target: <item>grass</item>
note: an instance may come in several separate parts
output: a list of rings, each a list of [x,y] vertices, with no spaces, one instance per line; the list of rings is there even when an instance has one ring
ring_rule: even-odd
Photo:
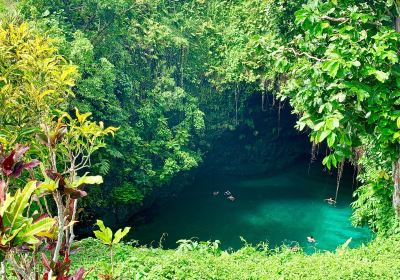
[[[6,5],[4,0],[0,0],[0,14],[4,13],[6,10]]]
[[[127,244],[118,245],[115,249],[115,269],[118,279],[224,279],[305,279],[309,280],[316,279],[380,279],[400,279],[400,236],[394,236],[387,239],[377,239],[366,246],[355,249],[340,248],[333,252],[324,252],[307,255],[302,252],[294,252],[287,248],[282,248],[271,250],[247,246],[236,252],[223,252],[204,246],[189,250],[167,250],[151,248],[136,248]],[[80,266],[93,270],[87,279],[99,279],[98,275],[109,271],[111,267],[107,248],[95,240],[90,238],[80,242],[81,249],[71,257],[76,269]]]
[[[5,14],[3,13],[7,12],[11,10],[15,10],[15,7],[17,0],[0,0],[0,15]]]

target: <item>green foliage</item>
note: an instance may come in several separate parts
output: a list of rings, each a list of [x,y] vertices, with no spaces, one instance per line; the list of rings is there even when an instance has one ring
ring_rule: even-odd
[[[108,160],[108,168],[100,170],[108,173],[102,195],[120,193],[121,186],[133,188],[127,193],[136,194],[134,199],[120,199],[114,196],[106,203],[139,201],[157,187],[167,184],[176,175],[197,166],[201,159],[201,152],[198,144],[203,135],[205,126],[203,118],[204,114],[200,109],[195,89],[190,86],[191,81],[186,79],[184,65],[189,41],[176,26],[177,17],[171,19],[172,9],[165,1],[131,1],[121,0],[113,3],[105,1],[75,1],[71,2],[26,0],[21,2],[21,10],[27,16],[35,20],[35,25],[44,30],[51,30],[57,37],[64,54],[78,66],[82,76],[77,82],[75,93],[77,98],[70,103],[84,111],[92,111],[94,119],[102,119],[108,124],[120,127],[120,132],[98,156],[100,162]],[[98,168],[105,166],[99,163]]]
[[[38,237],[50,236],[51,229],[55,226],[56,221],[54,218],[46,217],[34,220],[32,217],[27,216],[27,209],[33,193],[36,189],[37,181],[30,181],[22,190],[18,189],[14,195],[7,193],[4,200],[1,201],[0,210],[1,246],[2,256],[1,260],[2,262],[7,252],[16,247],[24,244],[31,245],[36,245],[39,241]]]
[[[120,132],[98,156],[97,170],[105,176],[105,188],[96,193],[97,201],[85,201],[90,206],[107,206],[110,201],[117,212],[117,203],[139,203],[157,187],[168,185],[174,177],[195,167],[200,163],[207,145],[224,130],[233,129],[244,121],[241,112],[248,94],[253,92],[272,93],[282,102],[289,100],[295,114],[299,116],[297,128],[310,134],[313,144],[326,143],[329,153],[322,162],[329,168],[340,168],[346,159],[360,166],[360,180],[364,182],[359,191],[354,221],[372,226],[374,230],[393,228],[379,223],[392,223],[392,213],[388,208],[390,191],[388,186],[395,184],[394,196],[400,216],[400,130],[399,95],[400,75],[398,53],[399,34],[394,27],[395,18],[398,14],[399,1],[349,1],[345,0],[273,1],[266,0],[248,1],[137,1],[119,0],[112,3],[108,1],[45,1],[23,0],[20,5],[21,11],[40,30],[49,31],[55,37],[64,55],[77,64],[82,74],[74,91],[77,99],[70,101],[69,106],[92,112],[94,119],[102,119],[108,124],[120,127]],[[376,173],[383,169],[392,179],[377,182]],[[363,161],[361,156],[355,156],[356,150],[364,151]],[[380,151],[369,155],[366,150]],[[379,205],[383,212],[373,209]]]
[[[77,74],[75,66],[67,63],[63,57],[58,55],[54,40],[40,34],[25,23],[15,25],[2,22],[0,28],[0,47],[2,51],[0,57],[0,100],[2,108],[0,115],[0,209],[1,259],[3,271],[1,273],[5,278],[5,264],[9,263],[18,279],[38,279],[42,269],[38,265],[38,253],[45,251],[51,256],[51,261],[43,253],[44,279],[50,279],[54,276],[58,279],[71,279],[69,273],[70,262],[68,256],[75,236],[74,225],[77,220],[77,199],[86,195],[82,188],[84,184],[99,184],[103,182],[101,176],[79,176],[81,170],[90,167],[92,154],[105,145],[104,137],[118,130],[113,127],[105,127],[102,122],[97,123],[89,120],[91,113],[81,113],[75,108],[75,117],[64,111],[67,107],[66,98],[71,96]],[[31,181],[23,188],[19,186],[24,180],[15,180],[22,175],[22,170],[28,170],[31,178],[42,177],[45,182]],[[45,197],[51,194],[58,214],[53,214]],[[80,269],[73,279],[82,279],[84,270]],[[41,164],[41,175],[31,169]],[[26,163],[23,157],[31,159]],[[31,205],[37,209],[31,212]],[[60,252],[64,258],[60,261]],[[18,143],[23,140],[24,146]]]
[[[144,195],[143,194],[138,188],[132,187],[130,183],[127,182],[113,189],[113,196],[115,199],[117,204],[118,203],[124,204],[126,205],[134,203],[139,203],[144,199]]]
[[[101,119],[109,124],[120,127],[120,132],[98,156],[97,170],[105,176],[105,186],[96,196],[104,199],[87,201],[87,205],[109,207],[110,203],[118,211],[117,203],[139,203],[157,187],[168,185],[173,178],[198,166],[209,143],[227,129],[232,130],[243,121],[242,111],[247,97],[257,91],[266,90],[265,77],[261,73],[270,67],[259,64],[267,56],[262,52],[266,43],[293,26],[291,12],[302,3],[293,4],[288,1],[280,1],[276,4],[272,1],[192,1],[180,2],[119,0],[115,3],[104,1],[75,1],[71,2],[23,0],[20,6],[22,13],[34,21],[34,25],[56,37],[64,55],[77,64],[82,75],[74,91],[77,98],[70,102],[71,107],[75,106],[85,111],[92,111],[94,119]]]
[[[281,57],[288,62],[277,66],[277,72],[285,79],[280,84],[281,90],[279,94],[282,99],[288,98],[296,114],[301,115],[297,125],[299,129],[309,128],[311,140],[315,143],[326,142],[331,152],[323,161],[328,168],[336,167],[346,159],[352,159],[355,165],[360,165],[361,179],[365,185],[357,192],[359,199],[354,205],[358,210],[355,215],[355,221],[367,223],[375,229],[391,228],[393,224],[392,213],[388,207],[391,190],[387,187],[394,183],[388,178],[383,182],[375,173],[381,169],[396,180],[396,168],[392,168],[391,163],[397,161],[399,149],[397,120],[399,116],[398,105],[398,43],[400,35],[393,27],[394,14],[388,9],[386,1],[374,1],[374,3],[359,3],[355,1],[310,1],[296,12],[296,24],[302,29],[288,44],[277,49],[273,54]],[[357,150],[365,159],[358,162],[360,155],[354,156]],[[392,225],[381,226],[390,220]],[[384,209],[387,214],[376,213]],[[369,161],[368,156],[373,156]]]
[[[105,188],[97,191],[95,200],[85,202],[89,205],[113,207],[118,211],[118,204],[139,203],[156,188],[168,184],[176,176],[199,165],[204,151],[204,139],[209,141],[227,129],[235,129],[243,120],[240,113],[249,92],[276,93],[281,102],[289,101],[299,118],[297,129],[307,131],[315,144],[327,143],[329,153],[322,162],[329,168],[340,167],[346,159],[358,166],[361,185],[356,192],[354,223],[368,225],[375,231],[392,234],[398,231],[396,216],[391,206],[391,196],[400,216],[400,116],[399,103],[400,73],[398,51],[400,36],[393,26],[400,7],[398,0],[358,1],[350,0],[268,1],[210,1],[116,0],[66,1],[22,0],[20,10],[36,29],[30,29],[27,24],[16,25],[0,24],[0,142],[6,151],[19,142],[31,142],[33,156],[42,160],[42,184],[32,183],[1,199],[2,256],[26,243],[32,246],[39,242],[38,236],[54,237],[50,229],[57,220],[59,230],[51,262],[44,258],[47,276],[61,267],[58,276],[67,276],[69,269],[68,251],[60,261],[61,247],[69,249],[74,237],[73,226],[76,221],[77,199],[86,195],[83,184],[102,184],[102,176],[77,175],[90,167],[93,154],[102,148],[93,167],[105,178]],[[257,278],[320,279],[395,279],[400,277],[396,268],[399,238],[395,236],[356,250],[347,250],[348,241],[337,252],[307,256],[284,247],[275,255],[265,248],[261,250],[248,246],[235,253],[221,252],[218,242],[201,242],[180,239],[177,251],[162,251],[158,249],[136,249],[118,244],[130,229],[118,230],[115,234],[100,221],[95,236],[110,249],[112,273],[103,277],[114,277],[114,252],[118,271],[122,278],[151,279],[253,279]],[[82,243],[86,248],[75,257],[99,274],[108,266],[103,247],[90,239]],[[27,210],[34,192],[38,204],[46,194],[52,194],[58,211],[57,216],[34,221]],[[19,162],[13,156],[1,159],[5,176],[20,177]],[[120,127],[120,133],[106,144],[104,137],[118,130],[95,120],[101,119],[108,125]],[[58,48],[64,56],[78,66],[70,65],[58,52]],[[69,113],[76,107],[88,114],[75,109],[75,118]],[[0,2],[0,13],[4,10],[5,2]]]
[[[116,231],[113,238],[113,233],[111,229],[107,227],[105,227],[103,221],[99,220],[98,219],[96,223],[99,228],[99,230],[94,231],[95,237],[99,240],[104,244],[110,246],[117,244],[128,234],[131,228],[129,227],[125,227],[122,231],[122,229],[117,230],[117,233]]]
[[[190,251],[198,251],[201,253],[211,253],[214,255],[219,255],[223,252],[220,248],[220,242],[219,240],[213,241],[204,241],[184,240],[178,240],[177,243],[179,245],[177,249],[175,250],[178,252],[186,253]]]
[[[111,245],[113,240],[112,241],[112,236],[113,234],[111,229],[107,227],[107,229],[104,225],[103,221],[99,220],[98,219],[96,223],[99,228],[99,230],[94,231],[94,233],[97,239],[101,241],[103,244],[107,245]]]
[[[382,161],[376,161],[375,159],[380,158],[381,149],[375,150],[373,146],[367,146],[364,156],[359,160],[359,164],[364,167],[358,178],[361,185],[355,192],[354,195],[357,199],[352,205],[354,209],[353,217],[352,217],[354,225],[367,225],[373,230],[383,235],[389,235],[394,233],[398,230],[396,218],[392,204],[393,189],[392,184],[392,177],[390,176],[391,164],[389,159]]]
[[[14,146],[15,143],[27,141],[39,126],[40,122],[56,109],[65,107],[65,98],[72,94],[71,88],[74,84],[74,79],[77,75],[76,67],[67,63],[61,56],[57,55],[54,40],[44,36],[39,36],[25,23],[17,25],[2,23],[0,29],[0,48],[1,52],[0,61],[0,105],[2,109],[0,113],[0,123],[1,127],[0,138],[0,143],[9,147]]]
[[[350,249],[345,246],[339,247],[335,253],[323,252],[307,255],[300,251],[294,251],[286,247],[270,250],[263,246],[258,248],[247,246],[236,252],[228,252],[224,251],[217,254],[208,250],[166,250],[151,248],[135,248],[130,245],[119,245],[115,247],[115,273],[125,279],[313,279],[317,280],[324,279],[399,279],[398,263],[399,245],[400,240],[398,236],[393,236],[387,239],[377,239],[366,246],[356,249]],[[109,265],[109,259],[105,256],[108,248],[95,239],[85,239],[80,244],[82,248],[73,258],[77,263],[81,263],[88,267],[93,267],[93,271],[86,279],[98,279],[98,275],[103,273]]]
[[[4,1],[5,0],[1,0],[0,3],[0,13],[4,13],[5,12],[7,7]]]
[[[381,148],[393,149],[392,145],[394,134],[397,130],[391,120],[396,120],[395,96],[391,92],[395,91],[396,69],[398,58],[396,54],[399,36],[391,26],[391,19],[383,16],[385,5],[362,5],[354,6],[347,1],[340,4],[328,3],[320,4],[310,3],[296,13],[296,23],[302,27],[305,35],[296,37],[290,44],[301,46],[299,51],[294,50],[294,62],[289,66],[282,68],[282,73],[289,70],[290,76],[282,92],[283,97],[290,97],[296,112],[302,116],[298,124],[300,129],[307,126],[311,129],[311,139],[317,143],[327,140],[328,146],[334,150],[333,154],[326,158],[325,163],[329,166],[334,165],[351,155],[351,147],[357,147],[362,143],[360,138],[373,133],[380,136]],[[371,22],[380,22],[378,27],[371,26]],[[341,20],[335,23],[335,19]],[[374,92],[380,93],[374,96]]]
[[[346,160],[350,159],[355,165],[359,165],[365,184],[381,188],[379,191],[366,192],[364,187],[359,193],[363,198],[353,205],[358,209],[370,209],[370,213],[377,210],[371,208],[376,197],[387,213],[386,219],[376,213],[362,218],[358,215],[366,211],[357,212],[355,220],[382,228],[391,228],[376,225],[378,218],[384,223],[392,221],[392,212],[386,206],[390,205],[389,195],[393,179],[386,180],[385,184],[375,184],[376,178],[367,170],[382,169],[395,179],[398,169],[389,165],[398,160],[400,135],[397,123],[399,119],[398,100],[399,71],[398,60],[398,44],[400,36],[393,23],[397,14],[393,1],[319,1],[254,1],[250,3],[243,1],[233,1],[217,3],[210,1],[196,9],[195,13],[214,15],[217,19],[210,20],[204,30],[205,39],[210,55],[207,72],[208,77],[215,86],[234,90],[245,83],[253,84],[256,88],[269,91],[278,96],[281,102],[289,101],[299,119],[297,128],[310,134],[311,141],[316,144],[325,142],[330,150],[323,162],[328,168],[339,167]],[[367,160],[357,162],[361,157],[356,155],[356,150],[365,152],[372,149],[380,152],[373,155],[374,166]],[[399,197],[397,189],[393,197]]]
[[[96,223],[99,228],[100,229],[93,232],[98,240],[109,247],[110,254],[111,268],[111,273],[101,274],[100,275],[101,278],[106,279],[115,279],[114,262],[114,246],[120,243],[120,242],[129,232],[131,228],[130,227],[126,227],[122,230],[123,229],[118,229],[115,233],[113,238],[113,234],[112,230],[104,225],[103,221],[99,220],[98,219]]]

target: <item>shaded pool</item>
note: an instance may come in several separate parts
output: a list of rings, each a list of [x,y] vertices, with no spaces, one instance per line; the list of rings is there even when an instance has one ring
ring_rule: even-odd
[[[315,248],[322,250],[333,250],[348,239],[352,237],[351,247],[366,243],[373,237],[367,228],[355,228],[351,226],[350,218],[352,210],[350,206],[353,188],[351,178],[345,178],[342,182],[336,207],[327,204],[323,199],[335,196],[336,186],[336,176],[332,176],[325,172],[316,164],[312,165],[309,171],[307,162],[287,169],[273,176],[236,177],[232,176],[198,176],[194,184],[188,187],[181,193],[164,205],[155,207],[147,213],[151,218],[147,224],[134,227],[131,238],[139,240],[140,244],[151,244],[157,247],[162,233],[167,233],[162,243],[164,248],[175,248],[177,240],[195,238],[202,240],[220,240],[224,249],[230,248],[237,249],[243,245],[240,236],[250,243],[255,244],[266,241],[273,247],[284,244],[289,244],[293,241],[297,242],[310,253],[316,249],[307,242],[306,237],[310,235],[314,236],[317,241]],[[233,202],[229,201],[223,194],[228,189],[237,199]],[[219,191],[219,196],[213,196],[213,191]]]

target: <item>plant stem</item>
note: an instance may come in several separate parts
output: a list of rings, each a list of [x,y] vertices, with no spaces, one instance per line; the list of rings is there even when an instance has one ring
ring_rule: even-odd
[[[74,199],[73,203],[73,210],[71,219],[71,223],[72,223],[70,227],[70,237],[68,243],[68,253],[69,253],[73,242],[75,237],[74,230],[74,225],[73,223],[76,218],[77,204],[78,200],[76,199]]]
[[[114,266],[113,251],[113,246],[111,246],[110,249],[110,256],[111,260],[112,272],[111,270],[112,279],[114,279]]]
[[[6,270],[6,264],[5,266],[6,260],[3,260],[1,263],[1,271],[2,279],[5,280],[7,279]]]
[[[64,226],[65,222],[64,217],[64,206],[62,202],[62,194],[57,191],[54,195],[54,199],[56,203],[57,207],[58,215],[58,231],[57,242],[52,261],[55,263],[57,262],[59,257],[59,253],[61,249],[61,246],[63,242],[64,232]],[[50,270],[48,279],[51,279],[52,275],[52,270]]]
[[[393,202],[393,206],[395,210],[397,218],[400,219],[400,158],[398,158],[392,165],[392,174],[394,183]],[[395,19],[395,28],[396,32],[400,32],[400,16],[398,15]],[[398,8],[397,5],[396,8]]]
[[[393,171],[392,169],[393,175],[394,184],[393,201],[393,206],[396,212],[397,217],[399,220],[400,216],[400,158],[393,163]]]

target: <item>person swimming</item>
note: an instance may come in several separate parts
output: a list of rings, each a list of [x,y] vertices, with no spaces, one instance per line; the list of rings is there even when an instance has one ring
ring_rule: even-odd
[[[312,236],[307,236],[307,241],[310,243],[316,243],[316,241],[314,237]]]
[[[232,195],[232,193],[228,190],[223,194],[227,196],[228,196],[228,197]]]
[[[213,196],[218,196],[219,195],[219,191],[214,191],[213,194]]]
[[[336,201],[331,197],[327,199],[324,199],[324,202],[325,200],[328,204],[332,205],[335,205],[336,203]]]
[[[291,246],[290,248],[293,252],[297,252],[301,250],[300,246],[298,245],[293,245],[295,246]]]
[[[235,201],[235,197],[232,195],[228,196],[227,199],[231,201]]]

